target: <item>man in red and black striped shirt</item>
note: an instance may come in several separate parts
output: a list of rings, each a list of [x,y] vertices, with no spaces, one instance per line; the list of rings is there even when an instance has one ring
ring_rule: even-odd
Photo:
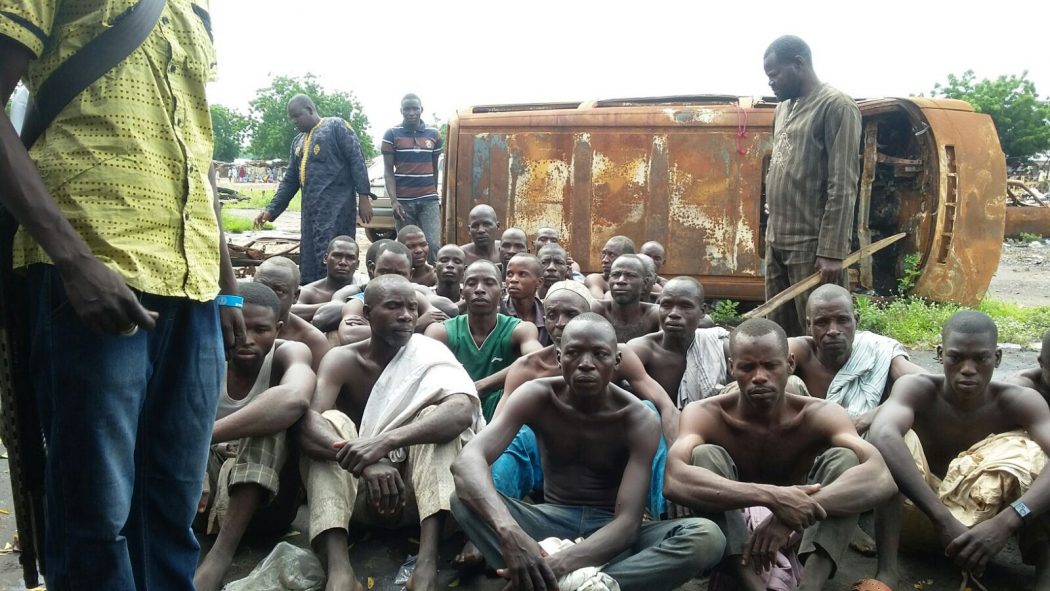
[[[421,118],[423,110],[421,101],[416,94],[407,94],[401,101],[402,125],[390,129],[384,134],[381,150],[384,158],[386,191],[394,210],[395,225],[398,231],[408,225],[415,225],[422,229],[430,248],[429,263],[434,261],[438,247],[442,244],[440,234],[441,227],[439,197],[437,187],[438,160],[443,148],[443,140],[435,127],[427,127]]]

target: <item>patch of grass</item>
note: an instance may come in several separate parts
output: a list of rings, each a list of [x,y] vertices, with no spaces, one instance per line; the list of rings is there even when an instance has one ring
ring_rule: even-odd
[[[939,343],[941,329],[946,320],[962,307],[955,304],[943,304],[931,302],[917,297],[901,297],[885,303],[877,303],[863,295],[856,299],[855,307],[860,317],[860,328],[895,338],[908,348],[930,349]],[[976,308],[992,317],[999,329],[999,341],[1027,345],[1041,340],[1044,333],[1050,325],[1050,306],[1034,307],[1025,307],[995,299],[986,298]]]
[[[225,232],[234,234],[246,232],[253,229],[253,220],[251,219],[230,214],[223,210],[222,215],[222,222]],[[270,230],[274,228],[273,223],[267,222],[263,224],[263,230]]]
[[[914,288],[917,281],[922,272],[920,267],[921,259],[921,254],[917,252],[906,255],[904,258],[904,269],[898,281],[898,290],[901,295],[906,295]]]
[[[235,184],[230,185],[224,184],[224,187],[234,190],[240,195],[248,197],[248,199],[235,202],[231,202],[229,206],[240,209],[262,209],[268,205],[273,197],[276,191],[275,189],[264,189],[251,187]],[[296,194],[289,203],[286,211],[301,212],[301,194]]]
[[[1043,241],[1043,237],[1037,234],[1026,232],[1022,232],[1018,237],[1019,241],[1024,243],[1039,242]]]
[[[739,302],[732,300],[725,299],[717,301],[710,311],[711,320],[719,325],[732,324],[738,324],[740,320],[740,315],[738,311]]]
[[[1026,307],[1009,302],[992,299],[984,299],[976,309],[990,315],[997,324],[999,331],[999,341],[1020,344],[1024,346],[1042,340],[1043,335],[1050,326],[1050,306]]]

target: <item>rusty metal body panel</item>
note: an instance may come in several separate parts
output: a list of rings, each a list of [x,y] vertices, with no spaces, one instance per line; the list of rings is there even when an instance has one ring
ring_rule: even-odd
[[[1050,235],[1050,207],[1006,207],[1004,236],[1014,238],[1018,237],[1023,233],[1032,234],[1045,237]]]
[[[532,236],[541,225],[560,229],[564,244],[586,273],[600,270],[600,250],[609,237],[622,233],[637,243],[656,239],[668,247],[664,275],[691,275],[702,281],[710,297],[760,301],[764,299],[764,231],[763,196],[764,172],[770,155],[774,104],[745,97],[714,96],[489,107],[464,108],[450,121],[445,190],[445,241],[468,243],[467,216],[473,205],[490,203],[504,227],[520,227]],[[932,146],[920,143],[928,154],[921,157],[908,152],[879,163],[896,171],[913,189],[899,190],[891,212],[873,216],[872,241],[902,230],[911,232],[907,243],[875,263],[876,284],[880,269],[899,274],[904,249],[926,251],[930,245],[939,199],[928,190],[943,190],[942,183],[930,183],[931,171],[914,163],[937,156]],[[956,116],[981,117],[951,102],[950,111],[937,108],[938,101],[927,99],[925,110],[905,100],[863,101],[879,113],[909,108],[909,117],[928,127],[951,126]],[[963,280],[940,268],[937,273],[971,290],[983,279]],[[960,152],[972,149],[957,138],[956,160],[967,171],[978,163],[960,160]],[[877,181],[872,204],[873,215],[879,209],[880,185]],[[924,121],[927,110],[942,114],[935,124]],[[994,185],[997,175],[982,177],[984,190]],[[942,298],[946,292],[927,288],[926,293]],[[958,242],[948,251],[951,259],[958,250]],[[968,217],[960,227],[972,232]]]
[[[916,283],[915,293],[936,301],[952,301],[967,305],[976,305],[983,297],[998,266],[1001,251],[1005,218],[1006,186],[1007,177],[1005,159],[994,127],[987,115],[956,110],[923,108],[922,112],[930,127],[937,153],[937,189],[938,201],[935,226],[927,248],[923,249],[922,273]]]

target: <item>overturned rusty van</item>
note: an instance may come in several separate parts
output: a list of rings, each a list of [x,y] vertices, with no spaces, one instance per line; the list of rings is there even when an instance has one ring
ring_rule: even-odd
[[[565,246],[586,272],[600,270],[600,250],[608,238],[621,233],[637,241],[658,240],[668,248],[664,275],[692,275],[704,284],[709,297],[756,301],[764,300],[765,172],[771,155],[774,100],[732,96],[688,96],[544,104],[478,106],[460,110],[449,124],[444,191],[446,242],[468,243],[467,216],[472,207],[483,202],[493,206],[504,227],[517,226],[532,234],[541,226],[560,228]],[[902,231],[907,237],[861,261],[851,275],[858,288],[887,294],[896,290],[908,254],[919,253],[921,273],[913,291],[932,300],[975,304],[983,296],[998,265],[1003,235],[1006,188],[1005,160],[991,119],[960,100],[910,98],[859,100],[864,129],[857,157],[863,161],[852,250]]]

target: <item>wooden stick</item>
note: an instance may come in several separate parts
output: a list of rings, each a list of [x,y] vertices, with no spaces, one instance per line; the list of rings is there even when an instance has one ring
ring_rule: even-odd
[[[781,292],[760,306],[744,314],[742,318],[747,319],[766,316],[787,302],[804,293],[810,289],[820,284],[820,273],[817,272]],[[906,233],[899,233],[866,246],[847,256],[842,262],[842,267],[844,274],[848,267],[864,256],[870,255],[896,242],[906,236]]]

